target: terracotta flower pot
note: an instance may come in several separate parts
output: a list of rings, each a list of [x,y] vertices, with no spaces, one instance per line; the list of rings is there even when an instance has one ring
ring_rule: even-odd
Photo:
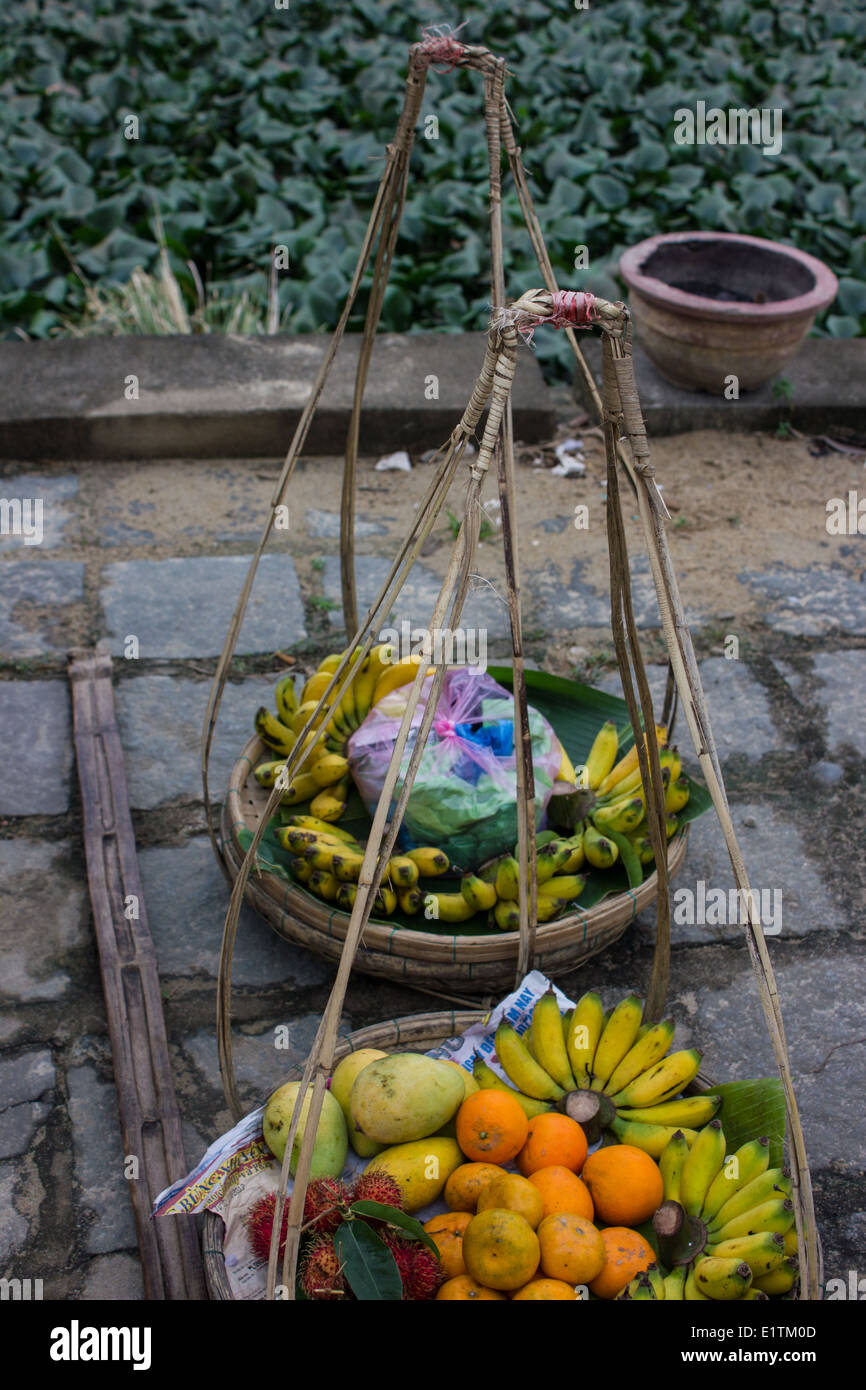
[[[677,386],[723,394],[731,376],[737,377],[739,391],[754,389],[771,378],[795,354],[819,311],[831,304],[837,292],[837,277],[819,260],[789,245],[744,235],[699,231],[660,235],[642,241],[622,254],[618,267],[628,287],[637,338],[662,375]]]

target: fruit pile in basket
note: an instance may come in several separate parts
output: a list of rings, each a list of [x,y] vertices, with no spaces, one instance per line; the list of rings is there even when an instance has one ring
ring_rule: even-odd
[[[677,1094],[694,1078],[701,1057],[693,1051],[669,1053],[672,1024],[641,1025],[641,1002],[632,995],[605,1014],[595,993],[562,1015],[552,986],[537,1002],[523,1039],[504,1021],[495,1032],[496,1059],[514,1084],[505,1081],[475,1054],[474,1076],[455,1061],[365,1048],[347,1055],[334,1070],[318,1127],[304,1214],[306,1241],[298,1282],[305,1297],[549,1301],[581,1299],[757,1300],[791,1291],[797,1277],[797,1242],[788,1170],[770,1166],[770,1140],[755,1138],[728,1155],[715,1096]],[[263,1136],[281,1160],[299,1082],[275,1091],[265,1109]],[[572,1114],[586,1096],[602,1098],[613,1114],[600,1146]],[[249,1216],[251,1239],[265,1255],[271,1232],[266,1212]],[[349,1144],[366,1165],[354,1188],[343,1180]],[[303,1111],[290,1166],[293,1173],[305,1123]]]
[[[258,784],[268,789],[283,782],[276,838],[290,857],[287,867],[292,877],[319,898],[345,911],[352,910],[366,843],[335,824],[346,811],[352,783],[346,744],[372,708],[388,709],[416,675],[421,656],[392,662],[390,645],[380,644],[361,662],[349,688],[336,707],[324,706],[304,739],[304,752],[290,782],[285,775],[285,760],[322,697],[343,654],[328,655],[298,695],[291,675],[282,678],[274,691],[278,718],[261,706],[254,721],[259,738],[279,757],[260,763],[253,771]],[[567,913],[586,887],[587,876],[579,870],[607,870],[621,862],[632,889],[643,881],[645,865],[653,861],[646,816],[646,800],[635,746],[617,762],[619,742],[616,726],[608,720],[598,731],[585,766],[577,773],[564,749],[548,812],[551,825],[567,826],[567,832],[548,829],[537,834],[537,921],[545,923]],[[486,926],[509,932],[519,930],[519,871],[517,846],[461,875],[447,890],[422,881],[453,873],[447,853],[435,845],[420,846],[390,858],[373,909],[375,915],[422,915],[425,920],[459,924],[486,913]],[[678,814],[688,801],[690,789],[675,748],[665,748],[666,730],[657,726],[669,838],[678,828]],[[305,813],[290,809],[309,801]]]

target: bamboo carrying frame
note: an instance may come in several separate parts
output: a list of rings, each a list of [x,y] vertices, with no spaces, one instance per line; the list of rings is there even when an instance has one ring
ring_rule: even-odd
[[[728,849],[736,884],[748,906],[745,934],[785,1096],[797,1234],[801,1254],[800,1297],[819,1299],[820,1268],[811,1181],[791,1074],[775,978],[733,824],[695,657],[663,525],[668,514],[657,487],[634,381],[629,313],[623,304],[574,295],[571,323],[596,324],[603,333],[603,391],[601,400],[566,316],[531,197],[504,94],[506,63],[484,47],[463,45],[448,35],[431,35],[411,48],[404,103],[344,308],[284,462],[267,521],[245,580],[214,678],[202,738],[202,771],[209,830],[216,853],[221,855],[208,788],[208,763],[221,697],[255,574],[330,371],[377,237],[373,279],[359,359],[345,465],[341,512],[342,607],[352,647],[366,657],[444,503],[467,444],[488,408],[477,458],[470,464],[464,514],[429,629],[457,626],[468,590],[481,522],[480,492],[487,470],[495,463],[499,488],[514,670],[520,881],[520,977],[534,960],[536,911],[534,795],[521,635],[510,387],[517,362],[518,333],[549,320],[563,327],[603,422],[607,469],[612,632],[631,725],[651,727],[655,718],[634,623],[617,466],[622,463],[636,493],[673,678]],[[361,405],[406,193],[409,160],[429,67],[441,62],[478,71],[484,79],[484,109],[489,156],[492,319],[484,362],[465,414],[437,456],[435,476],[419,509],[416,528],[403,544],[377,600],[358,624],[354,571],[354,502]],[[423,663],[412,685],[366,849],[335,981],[302,1075],[301,1095],[313,1087],[289,1208],[286,1249],[279,1282],[293,1299],[304,1197],[323,1094],[338,1051],[337,1031],[350,972],[388,859],[393,849],[443,684],[445,666],[438,666],[391,822],[388,813],[425,673]],[[648,803],[649,832],[658,868],[657,935],[644,1015],[647,1022],[661,1017],[669,983],[670,927],[663,788],[656,741],[636,742]],[[281,792],[275,787],[233,885],[222,941],[217,996],[218,1048],[225,1095],[235,1119],[243,1114],[232,1062],[230,1006],[231,962],[240,909],[264,826],[279,804]],[[501,157],[504,148],[545,285],[506,307],[501,212]],[[298,1103],[291,1121],[276,1208],[266,1297],[275,1297],[279,1234],[292,1149],[300,1115]],[[340,700],[353,675],[347,651],[286,763],[291,778],[307,734],[323,705]]]

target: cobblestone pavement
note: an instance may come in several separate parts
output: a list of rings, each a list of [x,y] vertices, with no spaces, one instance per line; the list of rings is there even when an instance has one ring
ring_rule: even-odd
[[[64,659],[69,645],[102,641],[115,657],[116,697],[148,913],[159,959],[169,1039],[190,1165],[229,1121],[219,1081],[214,1033],[214,980],[227,891],[204,832],[198,743],[210,678],[277,471],[271,465],[184,463],[45,468],[4,464],[0,494],[44,500],[43,544],[0,537],[0,728],[7,759],[0,794],[0,913],[4,945],[0,995],[0,1274],[43,1279],[46,1298],[140,1298],[140,1270],[122,1160],[113,1074],[87,891]],[[736,498],[743,546],[712,593],[682,580],[738,830],[754,886],[782,892],[779,931],[767,939],[777,976],[813,1174],[828,1277],[862,1267],[866,1225],[866,1121],[860,1095],[866,1039],[866,958],[862,932],[866,650],[866,591],[862,536],[827,537],[824,502],[845,479],[822,480],[823,461],[802,456],[795,463],[806,501],[813,471],[814,524],[792,548],[789,534],[750,530],[747,500]],[[261,701],[284,666],[274,652],[292,653],[302,671],[339,644],[338,459],[321,459],[300,468],[291,527],[264,559],[238,647],[217,732],[213,780],[220,791]],[[603,523],[579,533],[570,526],[575,500],[603,506],[603,477],[596,463],[584,479],[557,479],[520,470],[523,601],[528,652],[534,664],[618,690],[607,611]],[[278,1082],[287,1064],[304,1058],[335,974],[332,965],[283,942],[250,909],[243,910],[234,974],[237,1073],[251,1104]],[[681,1042],[702,1048],[706,1073],[719,1081],[774,1071],[747,949],[736,924],[674,925],[670,998]],[[409,475],[375,474],[368,459],[363,469],[357,571],[362,599],[373,589],[430,474],[422,464]],[[574,994],[595,986],[611,998],[646,987],[654,914],[639,918],[613,948],[558,983]],[[438,1006],[425,995],[356,975],[347,996],[343,1029]],[[709,815],[695,825],[678,887],[733,885],[720,830]],[[486,542],[467,618],[488,631],[491,657],[507,651],[499,560]],[[654,598],[633,518],[628,519],[638,613],[656,693],[665,677]],[[425,547],[401,616],[424,622],[443,571],[450,529],[443,524]],[[692,476],[688,449],[665,465],[665,439],[655,451],[669,500]],[[704,538],[673,525],[674,562],[696,575]],[[783,497],[791,480],[779,470],[755,478],[755,488]],[[290,1024],[289,1055],[273,1047],[274,1027]],[[863,479],[860,459],[844,461],[851,487]]]

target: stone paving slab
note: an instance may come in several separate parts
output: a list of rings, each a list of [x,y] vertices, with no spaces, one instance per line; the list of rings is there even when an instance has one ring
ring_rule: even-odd
[[[146,810],[176,802],[201,802],[203,797],[201,767],[201,736],[210,690],[210,681],[147,674],[119,681],[115,688],[116,711],[125,761],[130,804],[134,810]],[[210,764],[211,796],[220,801],[225,793],[231,769],[254,731],[255,710],[263,704],[273,707],[273,692],[279,676],[249,676],[243,681],[226,683],[216,726]]]
[[[833,945],[782,957],[772,940],[769,945],[777,981],[795,1089],[803,1123],[810,1166],[819,1168],[841,1159],[849,1168],[861,1165],[866,1146],[866,1112],[853,1098],[860,1094],[853,1078],[861,1075],[866,1058],[866,959],[861,951],[842,950]],[[717,1083],[755,1076],[778,1075],[748,954],[719,948],[673,956],[670,1001],[678,1020],[676,1047],[697,1046],[704,1055],[702,1070]]]
[[[68,614],[63,611],[84,601],[84,564],[55,560],[44,562],[28,558],[5,562],[0,569],[0,658],[5,660],[65,653],[69,643]]]
[[[284,455],[328,348],[330,334],[293,335],[210,335],[144,336],[0,343],[0,422],[5,456],[21,460],[57,457],[72,459],[251,457]],[[361,420],[361,452],[437,447],[460,421],[483,363],[488,335],[481,333],[377,334]],[[362,334],[349,332],[343,339],[307,440],[312,452],[340,452],[346,445]],[[512,392],[516,437],[531,443],[551,436],[554,410],[537,361],[529,351],[523,354]],[[139,379],[138,399],[127,400],[123,384],[130,374]]]
[[[824,686],[817,698],[826,711],[828,722],[827,744],[829,749],[837,750],[844,746],[853,747],[862,757],[866,757],[866,651],[853,650],[841,652],[816,653],[814,657],[814,672]]]
[[[4,499],[10,508],[10,525],[21,517],[22,530],[15,535],[0,528],[0,551],[14,551],[23,556],[29,556],[37,549],[44,550],[77,543],[80,529],[74,511],[68,504],[78,493],[78,479],[75,475],[51,476],[32,474],[19,474],[0,479],[0,508],[5,526],[7,514],[3,505]]]
[[[589,583],[586,577],[588,562],[578,557],[573,562],[570,574],[566,579],[555,569],[535,569],[528,571],[523,583],[535,605],[537,622],[547,631],[554,632],[580,627],[599,627],[610,631],[610,607],[609,588],[597,589]],[[646,554],[638,554],[630,558],[632,597],[636,626],[642,630],[659,628],[661,624],[655,590]],[[686,618],[691,626],[699,626],[706,621],[706,616],[693,607],[686,607]]]
[[[714,735],[722,761],[739,754],[756,761],[768,753],[782,751],[791,745],[773,721],[771,704],[763,687],[742,660],[711,657],[698,664]],[[663,707],[667,670],[666,665],[652,664],[646,667],[654,709],[659,718]],[[685,719],[680,709],[677,715],[675,736],[683,758],[698,765]],[[622,690],[619,674],[611,671],[593,684],[605,692],[621,696]]]
[[[29,1225],[26,1219],[16,1208],[14,1199],[19,1173],[18,1165],[12,1161],[0,1162],[0,1261],[3,1265],[24,1246],[29,1234]]]
[[[233,1037],[233,1059],[239,1086],[251,1109],[265,1102],[270,1094],[287,1079],[287,1073],[294,1067],[304,1063],[309,1054],[321,1016],[311,1013],[297,1015],[288,1021],[288,1047],[276,1047],[274,1030],[252,1036],[236,1031]],[[208,1084],[221,1094],[222,1088],[219,1071],[216,1039],[212,1028],[194,1033],[183,1040],[182,1050]],[[350,1030],[343,1020],[340,1027],[340,1036],[346,1035]]]
[[[136,1255],[117,1253],[108,1255],[98,1256],[89,1262],[85,1282],[80,1298],[86,1301],[118,1300],[139,1302],[144,1300],[144,1287],[140,1262]]]
[[[0,993],[16,1005],[61,1000],[70,990],[74,953],[90,943],[86,880],[75,876],[70,865],[73,848],[70,841],[33,841],[20,838],[0,841],[0,936],[3,942],[3,962],[0,974]],[[18,1098],[37,1099],[40,1092]],[[6,1092],[0,1085],[0,1103]]]
[[[785,817],[761,803],[737,803],[732,806],[733,821],[752,890],[759,895],[758,909],[768,938],[816,937],[851,926],[822,880],[815,860],[809,858],[801,834]],[[741,909],[734,893],[734,879],[721,827],[712,809],[691,823],[686,859],[673,888],[671,938],[673,944],[703,945],[713,941],[742,941]]]
[[[821,637],[840,632],[853,635],[866,635],[866,585],[861,578],[838,564],[829,567],[813,566],[802,571],[786,567],[759,572],[744,572],[737,577],[752,588],[764,601],[761,617],[774,631],[798,637]]]
[[[67,683],[56,680],[39,681],[0,681],[0,726],[4,748],[15,750],[15,757],[8,757],[0,787],[0,815],[16,816],[61,814],[67,810],[70,800],[73,754],[70,698]]]
[[[183,658],[219,656],[248,569],[250,556],[214,556],[116,562],[104,567],[101,597],[109,652],[124,656],[127,635],[138,637],[140,658]],[[306,639],[303,604],[294,563],[288,555],[263,555],[259,565],[236,649],[236,655],[271,652],[291,646]]]
[[[229,902],[229,890],[207,837],[195,837],[181,847],[153,847],[140,850],[138,856],[149,924],[156,949],[160,976],[216,979],[222,930]],[[267,988],[280,985],[303,989],[320,985],[330,978],[330,968],[314,955],[279,938],[266,921],[246,905],[242,909],[235,948],[232,975],[234,985]]]
[[[305,531],[311,538],[340,541],[341,521],[339,512],[333,512],[309,508],[305,514]],[[355,536],[361,538],[388,534],[389,528],[384,522],[389,521],[393,522],[395,518],[374,517],[356,513],[355,520]]]
[[[383,623],[383,627],[396,626],[399,632],[402,621],[408,621],[411,627],[424,627],[428,624],[441,588],[441,579],[425,565],[416,562],[389,618]],[[486,584],[468,593],[460,623],[462,629],[472,628],[477,634],[486,633],[486,641],[492,641],[506,637],[510,632],[506,603]],[[388,575],[392,562],[380,556],[356,556],[355,565],[359,615],[360,619],[376,598]],[[336,556],[327,556],[322,574],[323,589],[326,597],[339,605],[329,613],[330,624],[335,629],[344,630],[344,622],[341,603],[340,562]]]
[[[68,1093],[68,1111],[72,1126],[75,1178],[79,1188],[81,1206],[89,1222],[83,1243],[89,1254],[100,1254],[138,1248],[128,1181],[124,1177],[124,1158],[116,1093],[113,1083],[102,1080],[95,1066],[86,1064],[70,1067],[67,1073]],[[104,1052],[110,1051],[107,1039],[84,1039],[81,1044],[99,1043]]]

